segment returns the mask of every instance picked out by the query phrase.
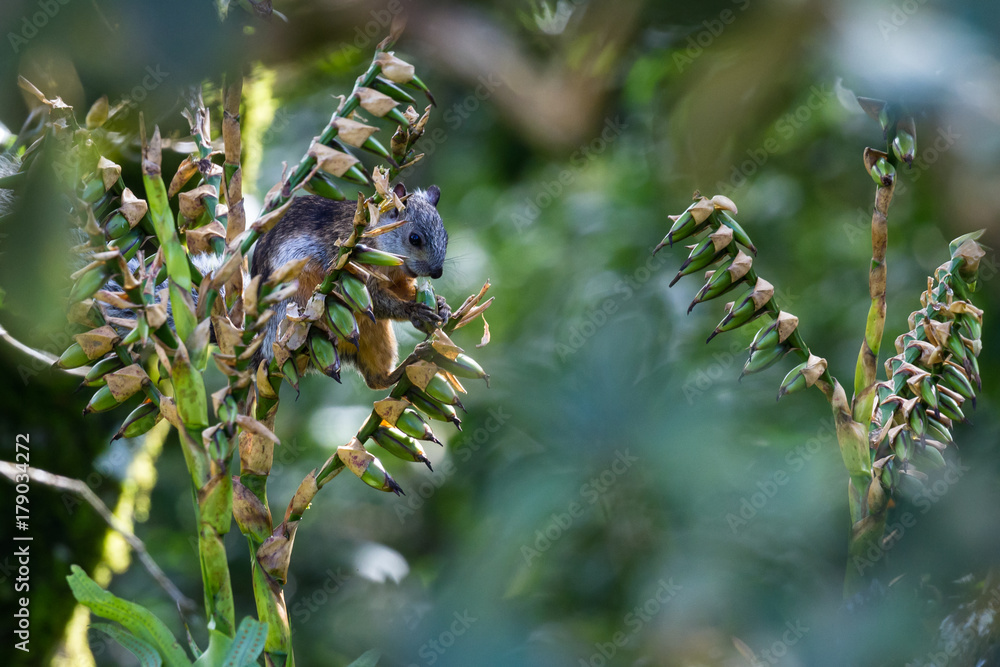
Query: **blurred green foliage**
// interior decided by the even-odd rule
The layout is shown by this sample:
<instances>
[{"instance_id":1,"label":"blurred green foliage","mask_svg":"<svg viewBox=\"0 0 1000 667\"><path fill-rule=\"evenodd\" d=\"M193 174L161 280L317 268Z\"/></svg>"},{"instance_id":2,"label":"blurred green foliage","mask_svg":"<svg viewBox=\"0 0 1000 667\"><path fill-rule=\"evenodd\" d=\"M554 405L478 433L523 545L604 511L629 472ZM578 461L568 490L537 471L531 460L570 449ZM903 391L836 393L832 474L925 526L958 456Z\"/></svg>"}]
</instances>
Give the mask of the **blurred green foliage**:
<instances>
[{"instance_id":1,"label":"blurred green foliage","mask_svg":"<svg viewBox=\"0 0 1000 667\"><path fill-rule=\"evenodd\" d=\"M803 335L848 385L868 310L869 218L875 188L862 166L862 149L882 142L878 126L850 104L847 92L905 101L917 116L918 160L901 178L890 212L887 345L899 334L934 268L947 259L947 239L985 226L984 244L996 247L1000 146L996 32L1000 18L993 3L649 2L539 2L441 6L404 1L410 24L396 52L419 66L439 105L425 139L427 156L407 178L412 186L441 185L441 211L451 234L450 258L437 290L455 304L490 278L492 345L475 351L479 330L454 336L492 374L491 389L471 388L463 431L429 453L436 471L386 460L407 496L380 495L347 475L321 493L303 522L286 593L300 664L345 665L370 647L382 649L382 665L746 665L735 640L755 651L762 665L895 665L928 658L940 620L973 594L1000 554L998 433L997 258L987 254L978 305L986 310L981 395L972 425L957 428L962 477L915 502L898 499L888 521L900 532L871 572L885 591L868 603L844 608L841 590L849 522L844 474L827 404L816 391L773 401L786 364L736 383L751 333L729 333L702 344L723 313L714 301L683 314L699 283L694 277L666 289L685 254L680 248L649 254L695 191L732 196L759 249L756 266L776 286L778 303L798 315ZM290 18L245 35L217 26L205 3L77 3L67 3L24 49L0 62L0 119L16 131L25 111L13 93L17 70L32 79L48 63L58 65L50 81L80 110L102 94L128 96L149 63L172 74L139 105L149 121L181 132L177 88L217 76L236 58L260 59L274 73L277 110L264 133L258 197L301 155L388 25L383 5L275 3ZM272 489L280 507L302 478L352 435L377 396L352 375L342 387L317 376L304 379L300 398L281 405ZM59 233L49 215L35 224L1 228L3 323L40 347L60 319ZM162 456L149 520L136 531L189 597L200 598L188 480L173 438ZM180 626L143 570L136 567L113 582L115 594L152 607L177 631ZM252 612L248 565L238 531L227 536L239 616ZM106 433L38 449L38 466L55 470L67 450L97 452L116 427L105 423ZM26 404L3 400L4 434L29 428L57 439L57 429L27 418ZM44 414L74 414L87 400L53 384ZM56 595L69 562L86 562L77 551L38 576ZM13 32L36 7L27 1L0 9ZM98 664L130 664L113 648L101 644ZM66 529L52 529L35 544L62 545ZM57 511L39 488L35 517ZM32 613L51 615L38 596Z\"/></svg>"}]
</instances>

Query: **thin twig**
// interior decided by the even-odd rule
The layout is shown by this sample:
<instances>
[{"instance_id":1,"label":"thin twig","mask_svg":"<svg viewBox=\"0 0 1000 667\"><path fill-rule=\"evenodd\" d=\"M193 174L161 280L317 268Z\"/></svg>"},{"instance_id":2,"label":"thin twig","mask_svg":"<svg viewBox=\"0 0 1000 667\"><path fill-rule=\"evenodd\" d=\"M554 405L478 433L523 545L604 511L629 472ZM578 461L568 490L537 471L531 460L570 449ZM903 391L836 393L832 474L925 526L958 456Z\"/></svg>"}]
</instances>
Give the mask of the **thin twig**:
<instances>
[{"instance_id":1,"label":"thin twig","mask_svg":"<svg viewBox=\"0 0 1000 667\"><path fill-rule=\"evenodd\" d=\"M169 579L148 552L143 542L130 531L124 524L83 481L54 474L31 466L29 475L31 480L52 488L74 493L90 504L112 529L121 534L136 553L149 573L174 601L185 620L197 608L194 602L185 596ZM14 482L19 473L18 469L12 462L0 461L0 473Z\"/></svg>"}]
</instances>

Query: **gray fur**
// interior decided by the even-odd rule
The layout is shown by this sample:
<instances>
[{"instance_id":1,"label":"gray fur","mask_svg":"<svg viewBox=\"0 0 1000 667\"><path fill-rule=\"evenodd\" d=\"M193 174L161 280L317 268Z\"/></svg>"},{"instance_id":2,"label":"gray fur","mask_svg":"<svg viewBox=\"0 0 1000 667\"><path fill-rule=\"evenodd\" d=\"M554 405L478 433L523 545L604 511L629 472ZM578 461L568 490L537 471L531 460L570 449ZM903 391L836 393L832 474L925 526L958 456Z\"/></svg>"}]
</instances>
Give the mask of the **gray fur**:
<instances>
[{"instance_id":1,"label":"gray fur","mask_svg":"<svg viewBox=\"0 0 1000 667\"><path fill-rule=\"evenodd\" d=\"M315 196L303 196L295 199L285 216L258 243L253 255L251 274L266 277L290 260L312 257L325 267L336 257L336 242L345 240L353 228L354 202L344 201L338 202ZM403 266L413 276L441 277L447 248L448 236L436 207L441 192L435 185L425 190L416 190L406 199L404 211L393 210L380 216L377 227L393 223L402 218L409 222L394 230L366 241L368 246L407 257ZM280 324L285 318L287 300L274 306L275 313L265 325L263 343L254 361L255 365L262 358L270 359L273 355L272 345L277 338ZM388 309L388 303L380 299L381 291L376 284L369 285L376 318L406 319L403 314ZM407 194L401 183L395 191L401 198ZM411 244L411 234L419 237L419 245Z\"/></svg>"},{"instance_id":2,"label":"gray fur","mask_svg":"<svg viewBox=\"0 0 1000 667\"><path fill-rule=\"evenodd\" d=\"M6 155L0 155L0 177L4 177L11 176L19 170L20 163L16 158ZM11 211L15 200L15 194L13 190L5 189L0 189L0 215L3 215Z\"/></svg>"},{"instance_id":3,"label":"gray fur","mask_svg":"<svg viewBox=\"0 0 1000 667\"><path fill-rule=\"evenodd\" d=\"M410 222L392 232L375 238L380 250L406 256L405 266L414 276L428 276L435 278L441 277L447 248L448 236L436 207L440 194L436 185L426 190L415 190L406 201L406 207L401 215ZM399 218L395 210L379 219L380 226L394 222ZM409 241L411 234L417 234L421 240L420 247L414 247Z\"/></svg>"},{"instance_id":4,"label":"gray fur","mask_svg":"<svg viewBox=\"0 0 1000 667\"><path fill-rule=\"evenodd\" d=\"M203 276L207 276L222 266L222 256L212 253L201 253L191 256L191 261ZM106 316L131 320L135 320L135 313L131 310L122 309L106 304L101 304ZM109 291L116 292L122 291L122 287L112 278L105 284L104 289ZM167 300L167 326L174 331L171 301ZM159 301L159 291L169 288L166 281L156 286L154 296L155 303ZM138 259L134 258L128 262L128 269L134 274L138 269ZM192 297L196 307L198 299L198 290L193 288ZM224 288L219 294L224 298ZM125 333L123 330L118 333Z\"/></svg>"}]
</instances>

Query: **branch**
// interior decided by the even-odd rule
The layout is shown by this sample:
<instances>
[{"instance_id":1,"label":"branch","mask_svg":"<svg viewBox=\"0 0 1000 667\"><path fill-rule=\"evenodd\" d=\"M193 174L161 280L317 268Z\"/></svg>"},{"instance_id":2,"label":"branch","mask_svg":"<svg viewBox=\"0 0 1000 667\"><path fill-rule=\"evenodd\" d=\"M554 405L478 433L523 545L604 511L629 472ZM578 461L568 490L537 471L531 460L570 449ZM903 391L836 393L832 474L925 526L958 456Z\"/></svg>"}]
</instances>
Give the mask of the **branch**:
<instances>
[{"instance_id":1,"label":"branch","mask_svg":"<svg viewBox=\"0 0 1000 667\"><path fill-rule=\"evenodd\" d=\"M112 529L121 534L129 545L133 548L149 573L174 601L180 612L185 618L196 609L195 603L184 595L169 579L149 554L143 542L130 531L119 518L115 516L97 495L81 480L60 476L31 466L30 473L31 480L52 488L74 493L90 504ZM6 461L0 461L0 473L12 481L20 474L13 463Z\"/></svg>"}]
</instances>

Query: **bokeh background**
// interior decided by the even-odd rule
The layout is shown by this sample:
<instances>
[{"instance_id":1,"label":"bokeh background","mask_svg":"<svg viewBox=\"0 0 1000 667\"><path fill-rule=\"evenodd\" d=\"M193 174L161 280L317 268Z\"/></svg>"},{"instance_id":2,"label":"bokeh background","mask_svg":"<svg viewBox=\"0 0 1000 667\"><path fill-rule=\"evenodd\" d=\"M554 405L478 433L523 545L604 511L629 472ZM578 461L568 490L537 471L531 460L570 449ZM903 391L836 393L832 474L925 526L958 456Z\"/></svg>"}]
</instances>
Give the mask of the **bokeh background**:
<instances>
[{"instance_id":1,"label":"bokeh background","mask_svg":"<svg viewBox=\"0 0 1000 667\"><path fill-rule=\"evenodd\" d=\"M475 350L481 332L467 329L455 336L492 374L491 387L471 386L462 434L439 427L447 446L430 451L435 473L382 456L407 495L380 494L346 475L319 493L299 532L286 593L299 665L345 665L371 647L383 651L382 665L966 665L936 654L940 621L977 596L1000 553L998 414L998 257L988 250L977 304L986 310L981 366L984 386L970 424L957 428L952 476L922 497L898 499L890 517L898 537L870 569L876 582L866 599L843 604L848 519L846 480L827 404L815 390L773 401L788 363L737 382L753 330L703 341L723 314L717 301L684 313L699 284L694 276L667 288L685 253L679 248L650 253L695 191L730 195L760 251L754 266L777 287L778 304L800 317L800 331L846 386L850 383L867 311L868 224L875 189L860 160L864 146L882 146L881 129L858 108L853 94L904 102L917 118L918 159L900 178L890 212L887 350L955 236L984 227L984 244L997 248L1000 204L1000 8L985 0L655 2L638 0L471 2L274 2L288 22L254 23L241 8L221 27L210 3L100 0L5 1L0 8L0 122L16 133L27 113L17 74L83 111L101 95L133 102L145 119L180 137L186 129L179 92L243 61L251 64L245 113L253 207L320 130L398 13L409 19L396 53L414 64L438 100L423 146L427 156L406 178L411 187L438 184L451 243L445 274L435 287L455 305L490 279L492 344ZM31 432L33 465L86 480L109 505L130 498L138 536L190 598L201 600L189 485L177 441L107 443L121 415L78 418L87 397L72 380L35 365L0 341L0 435L9 460L15 433ZM64 581L70 562L102 570L117 595L148 605L182 635L179 618L147 573L111 544L94 513L36 485L33 489L32 655L16 655L5 632L0 655L10 652L10 664L133 665L135 659L92 632L90 650L60 642L75 605ZM0 227L0 322L23 341L58 354L68 341L62 306L69 285L64 222L35 191L31 217ZM378 395L351 373L342 386L314 376L281 403L271 501L282 507L300 479L354 434ZM235 526L228 540L239 615L253 613L246 548ZM12 605L11 569L4 565L0 601ZM13 508L11 488L3 483L4 508ZM418 340L400 326L404 347ZM135 151L119 158L135 169Z\"/></svg>"}]
</instances>

